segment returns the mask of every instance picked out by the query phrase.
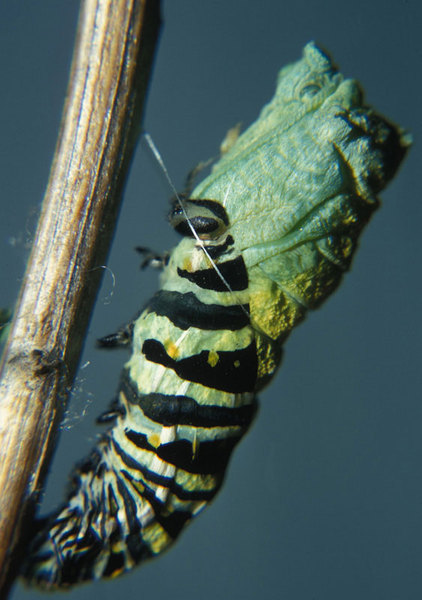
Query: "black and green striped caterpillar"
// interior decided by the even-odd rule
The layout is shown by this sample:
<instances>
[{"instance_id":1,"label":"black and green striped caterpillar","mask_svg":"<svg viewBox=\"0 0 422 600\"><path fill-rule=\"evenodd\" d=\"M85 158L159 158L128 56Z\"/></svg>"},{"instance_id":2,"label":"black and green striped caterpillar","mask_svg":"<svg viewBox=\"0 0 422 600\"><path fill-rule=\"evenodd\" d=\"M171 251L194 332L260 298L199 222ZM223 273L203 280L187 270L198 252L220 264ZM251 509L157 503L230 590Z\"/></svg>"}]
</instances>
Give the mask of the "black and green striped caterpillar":
<instances>
[{"instance_id":1,"label":"black and green striped caterpillar","mask_svg":"<svg viewBox=\"0 0 422 600\"><path fill-rule=\"evenodd\" d=\"M184 237L164 262L160 288L134 323L101 341L104 346L131 345L132 354L123 371L117 399L102 420L114 422L85 461L73 473L73 487L63 507L50 517L36 537L23 573L28 582L48 588L64 587L86 580L113 577L164 551L173 543L187 523L211 501L221 486L231 453L250 426L257 408L256 394L269 382L281 361L282 346L294 326L303 319L308 309L317 308L336 287L350 264L360 232L378 205L376 195L395 173L410 142L409 137L365 105L358 83L344 79L321 50L311 43L305 47L302 60L280 71L275 98L264 108L258 120L229 147L211 173L188 198L180 197L172 209L169 222Z\"/></svg>"}]
</instances>

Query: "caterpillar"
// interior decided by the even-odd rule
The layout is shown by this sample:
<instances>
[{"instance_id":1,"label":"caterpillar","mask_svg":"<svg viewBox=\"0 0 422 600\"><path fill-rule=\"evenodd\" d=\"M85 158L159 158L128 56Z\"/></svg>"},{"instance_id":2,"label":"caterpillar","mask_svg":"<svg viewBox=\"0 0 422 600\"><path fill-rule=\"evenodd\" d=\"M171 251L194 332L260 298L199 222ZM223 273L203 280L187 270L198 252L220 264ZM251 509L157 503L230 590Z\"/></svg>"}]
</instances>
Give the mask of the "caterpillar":
<instances>
[{"instance_id":1,"label":"caterpillar","mask_svg":"<svg viewBox=\"0 0 422 600\"><path fill-rule=\"evenodd\" d=\"M169 548L187 524L211 502L222 484L231 453L251 425L257 408L257 394L269 383L281 361L283 344L294 326L303 320L308 310L317 308L337 287L352 259L359 235L379 203L377 196L395 173L410 143L410 136L365 105L359 84L340 75L329 57L312 42L305 46L301 60L280 70L275 95L254 124L230 144L212 171L191 193L176 198L169 217L171 225L183 236L178 246L163 259L160 290L149 300L137 320L99 341L105 347L124 345L133 351L123 370L117 397L101 421L113 423L110 429L102 435L89 457L75 468L70 491L64 505L48 518L41 520L22 572L27 582L48 589L66 587L84 581L116 576Z\"/></svg>"}]
</instances>

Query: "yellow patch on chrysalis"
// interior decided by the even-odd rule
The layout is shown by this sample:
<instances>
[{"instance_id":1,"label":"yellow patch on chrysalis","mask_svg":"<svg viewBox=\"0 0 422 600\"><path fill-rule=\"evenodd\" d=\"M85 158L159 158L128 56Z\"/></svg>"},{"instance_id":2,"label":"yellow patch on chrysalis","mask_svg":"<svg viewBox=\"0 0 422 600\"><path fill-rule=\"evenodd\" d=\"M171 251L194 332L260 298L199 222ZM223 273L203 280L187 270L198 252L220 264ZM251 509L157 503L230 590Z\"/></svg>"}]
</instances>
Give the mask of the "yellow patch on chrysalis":
<instances>
[{"instance_id":1,"label":"yellow patch on chrysalis","mask_svg":"<svg viewBox=\"0 0 422 600\"><path fill-rule=\"evenodd\" d=\"M234 367L238 368L240 366L240 362L241 361L237 360L236 361L235 360L233 364L234 366Z\"/></svg>"},{"instance_id":2,"label":"yellow patch on chrysalis","mask_svg":"<svg viewBox=\"0 0 422 600\"><path fill-rule=\"evenodd\" d=\"M212 367L216 366L219 360L219 357L218 352L214 351L209 351L207 362Z\"/></svg>"},{"instance_id":3,"label":"yellow patch on chrysalis","mask_svg":"<svg viewBox=\"0 0 422 600\"><path fill-rule=\"evenodd\" d=\"M228 130L225 137L220 146L220 154L223 155L227 153L234 145L239 137L241 128L241 123L238 123L233 127Z\"/></svg>"},{"instance_id":4,"label":"yellow patch on chrysalis","mask_svg":"<svg viewBox=\"0 0 422 600\"><path fill-rule=\"evenodd\" d=\"M285 340L294 326L303 319L305 312L304 307L294 300L294 298L289 296L274 282L267 277L258 269L253 269L253 277L251 277L250 292L250 310L253 317L253 323L271 339L280 343Z\"/></svg>"}]
</instances>

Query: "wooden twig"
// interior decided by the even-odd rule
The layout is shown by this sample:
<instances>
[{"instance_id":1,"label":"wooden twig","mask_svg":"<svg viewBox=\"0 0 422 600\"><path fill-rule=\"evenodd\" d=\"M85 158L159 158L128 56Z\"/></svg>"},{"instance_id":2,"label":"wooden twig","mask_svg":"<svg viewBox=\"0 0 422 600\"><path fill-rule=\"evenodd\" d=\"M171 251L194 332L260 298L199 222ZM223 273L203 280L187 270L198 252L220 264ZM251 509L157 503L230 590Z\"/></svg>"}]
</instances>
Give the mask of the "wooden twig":
<instances>
[{"instance_id":1,"label":"wooden twig","mask_svg":"<svg viewBox=\"0 0 422 600\"><path fill-rule=\"evenodd\" d=\"M2 362L0 393L0 595L4 599L12 577L10 569L12 552L19 538L19 529L29 500L36 498L53 444L60 416L78 364L86 329L102 273L98 267L104 263L115 225L123 186L139 131L143 104L159 28L159 0L83 0L70 79L59 138L33 247Z\"/></svg>"}]
</instances>

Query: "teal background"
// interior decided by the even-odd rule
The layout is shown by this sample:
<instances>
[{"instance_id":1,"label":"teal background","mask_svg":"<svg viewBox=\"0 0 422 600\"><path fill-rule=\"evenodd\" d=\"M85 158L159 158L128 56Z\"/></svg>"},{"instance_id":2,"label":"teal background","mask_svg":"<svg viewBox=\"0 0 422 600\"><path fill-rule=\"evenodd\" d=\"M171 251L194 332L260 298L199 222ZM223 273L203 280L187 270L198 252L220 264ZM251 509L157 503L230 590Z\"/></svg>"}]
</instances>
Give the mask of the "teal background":
<instances>
[{"instance_id":1,"label":"teal background","mask_svg":"<svg viewBox=\"0 0 422 600\"><path fill-rule=\"evenodd\" d=\"M260 2L168 0L163 5L164 23L144 123L158 146L176 186L181 187L186 172L199 161L214 155L228 128L240 121L249 124L272 95L279 67L299 58L303 45L312 38L329 50L345 75L359 79L376 108L414 133L415 144L398 176L383 196L384 203L365 233L351 272L338 292L294 334L287 343L284 364L275 382L261 396L261 409L254 426L234 456L223 491L211 507L189 527L175 547L164 556L115 581L90 584L72 590L65 597L70 600L130 598L202 600L207 598L313 600L407 600L422 596L422 443L420 279L421 224L421 5L415 0L390 1L298 0L289 3L270 0ZM0 306L11 306L17 293L46 183L60 119L74 37L78 6L76 0L0 3L1 163ZM109 264L116 283L107 271L89 331L80 370L48 484L44 511L60 503L71 465L89 451L99 430L93 422L114 395L125 352L101 353L94 348L95 338L110 332L133 316L158 285L155 271L138 272L139 257L132 250L137 244L164 250L177 241L166 222L168 186L147 151L140 145L132 167ZM12 600L35 600L45 595L17 584Z\"/></svg>"}]
</instances>

